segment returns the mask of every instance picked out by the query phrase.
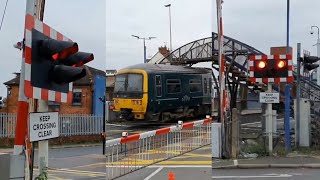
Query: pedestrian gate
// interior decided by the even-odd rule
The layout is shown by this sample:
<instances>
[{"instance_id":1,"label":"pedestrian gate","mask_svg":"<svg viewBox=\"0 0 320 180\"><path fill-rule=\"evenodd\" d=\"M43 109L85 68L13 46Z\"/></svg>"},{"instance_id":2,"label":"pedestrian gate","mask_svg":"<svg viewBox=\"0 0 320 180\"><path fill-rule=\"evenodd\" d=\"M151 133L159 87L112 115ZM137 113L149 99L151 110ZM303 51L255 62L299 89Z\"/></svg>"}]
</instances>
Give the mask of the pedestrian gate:
<instances>
[{"instance_id":1,"label":"pedestrian gate","mask_svg":"<svg viewBox=\"0 0 320 180\"><path fill-rule=\"evenodd\" d=\"M169 127L128 136L127 133L123 133L123 137L106 141L106 156L107 162L106 167L107 175L107 179L114 179L125 175L150 165L175 157L186 153L196 149L211 144L211 118L207 118L207 119L186 123L179 122L177 125Z\"/></svg>"}]
</instances>

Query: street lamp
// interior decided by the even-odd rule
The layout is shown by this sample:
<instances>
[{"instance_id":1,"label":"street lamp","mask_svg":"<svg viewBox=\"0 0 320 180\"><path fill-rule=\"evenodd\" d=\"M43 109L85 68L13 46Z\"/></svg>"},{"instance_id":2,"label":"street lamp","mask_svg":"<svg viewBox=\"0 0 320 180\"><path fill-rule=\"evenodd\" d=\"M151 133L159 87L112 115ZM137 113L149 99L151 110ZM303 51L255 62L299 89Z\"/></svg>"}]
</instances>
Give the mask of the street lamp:
<instances>
[{"instance_id":1,"label":"street lamp","mask_svg":"<svg viewBox=\"0 0 320 180\"><path fill-rule=\"evenodd\" d=\"M146 56L146 49L145 40L150 40L155 38L157 37L147 37L149 38L144 37L140 37L135 35L130 35L133 37L137 38L138 40L141 39L143 40L144 52L144 63L147 63Z\"/></svg>"},{"instance_id":2,"label":"street lamp","mask_svg":"<svg viewBox=\"0 0 320 180\"><path fill-rule=\"evenodd\" d=\"M319 31L319 27L317 26L311 26L310 33L311 34L313 34L314 33L313 28L317 28L318 31L317 32L318 37L317 40L317 45L316 43L317 47L317 56L320 57L320 44ZM317 81L317 85L320 85L320 66L317 68L317 77L316 75ZM320 65L320 61L317 63Z\"/></svg>"},{"instance_id":3,"label":"street lamp","mask_svg":"<svg viewBox=\"0 0 320 180\"><path fill-rule=\"evenodd\" d=\"M170 49L172 52L172 37L171 22L171 4L166 4L168 5L164 5L164 6L169 8L169 15L170 29Z\"/></svg>"}]
</instances>

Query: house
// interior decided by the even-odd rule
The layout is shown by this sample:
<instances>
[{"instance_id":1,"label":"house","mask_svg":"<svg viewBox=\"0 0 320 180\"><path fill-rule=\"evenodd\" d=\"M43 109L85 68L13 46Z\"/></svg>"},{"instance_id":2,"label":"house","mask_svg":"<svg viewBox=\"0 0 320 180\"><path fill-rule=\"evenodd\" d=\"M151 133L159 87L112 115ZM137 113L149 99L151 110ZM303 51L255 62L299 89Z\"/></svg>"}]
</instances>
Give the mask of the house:
<instances>
[{"instance_id":1,"label":"house","mask_svg":"<svg viewBox=\"0 0 320 180\"><path fill-rule=\"evenodd\" d=\"M149 60L148 61L147 63L158 64L160 60L161 60L166 57L170 54L170 51L166 46L162 47L163 46L159 47L159 51ZM168 62L168 60L165 60L164 63Z\"/></svg>"},{"instance_id":2,"label":"house","mask_svg":"<svg viewBox=\"0 0 320 180\"><path fill-rule=\"evenodd\" d=\"M112 101L113 97L113 92L115 84L115 75L117 72L117 70L106 70L106 94L107 92L106 99L108 101Z\"/></svg>"},{"instance_id":3,"label":"house","mask_svg":"<svg viewBox=\"0 0 320 180\"><path fill-rule=\"evenodd\" d=\"M103 115L103 103L98 98L105 96L106 84L106 79L105 72L88 66L84 66L88 75L74 82L73 83L73 95L71 104L63 103L59 103L48 101L48 107L50 112L58 112L61 114L86 114ZM7 87L7 97L6 106L4 107L2 112L13 113L17 113L18 107L19 82L20 78L20 73L15 73L16 77L4 83Z\"/></svg>"}]
</instances>

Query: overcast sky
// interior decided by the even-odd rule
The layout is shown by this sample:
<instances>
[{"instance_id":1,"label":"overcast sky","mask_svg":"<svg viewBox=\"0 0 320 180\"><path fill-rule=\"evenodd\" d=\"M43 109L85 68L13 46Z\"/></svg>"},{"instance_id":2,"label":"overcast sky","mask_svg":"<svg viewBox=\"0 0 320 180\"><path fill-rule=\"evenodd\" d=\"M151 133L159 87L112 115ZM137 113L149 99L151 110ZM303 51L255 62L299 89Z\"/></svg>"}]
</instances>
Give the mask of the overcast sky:
<instances>
[{"instance_id":1,"label":"overcast sky","mask_svg":"<svg viewBox=\"0 0 320 180\"><path fill-rule=\"evenodd\" d=\"M101 70L105 70L106 60L106 0L46 0L44 22L50 26L68 37L79 44L79 51L93 52L95 57L94 61L87 64ZM26 0L9 0L2 29L0 32L0 51L1 55L0 66L0 96L6 96L6 87L2 84L16 76L12 72L20 72L21 60L21 51L12 47L14 43L22 40L24 28L24 18L25 14ZM0 12L1 18L5 5L5 0L0 0Z\"/></svg>"},{"instance_id":2,"label":"overcast sky","mask_svg":"<svg viewBox=\"0 0 320 180\"><path fill-rule=\"evenodd\" d=\"M172 34L173 50L191 41L210 36L213 29L216 33L216 13L215 0L47 0L44 21L56 29L79 43L80 50L94 52L95 60L88 65L101 69L120 69L127 66L143 62L143 41L131 37L132 34L145 37L154 36L158 38L146 42L147 46L147 57L153 56L157 51L159 46L169 45L169 10L163 6L171 2L172 20ZM286 0L225 0L223 4L224 31L226 35L248 44L269 55L271 46L284 46L286 42ZM11 73L20 71L21 52L11 46L22 38L24 22L25 0L10 0L4 22L3 28L0 32L0 45L1 55L0 65L1 69L0 84L0 95L7 93L2 83L15 76ZM297 42L301 42L304 49L310 50L312 54L316 55L315 45L317 36L309 33L311 25L320 25L320 10L320 0L291 0L290 33L290 44L295 50ZM0 0L0 14L1 16L6 1Z\"/></svg>"},{"instance_id":3,"label":"overcast sky","mask_svg":"<svg viewBox=\"0 0 320 180\"><path fill-rule=\"evenodd\" d=\"M172 32L173 50L189 42L202 38L210 36L212 29L217 33L216 20L216 0L112 0L107 2L107 69L120 69L126 66L143 62L143 46L142 41L131 37L132 34L142 36L156 36L157 38L147 42L147 57L150 57L156 53L159 46L163 46L166 43L169 47L169 15L168 8L163 7L167 3L171 3L172 19ZM262 51L269 55L271 46L286 46L286 0L224 0L223 7L224 29L225 35L237 39ZM311 25L320 25L320 13L319 9L320 5L320 0L291 0L290 24L290 44L295 50L297 42L301 42L303 47L316 55L316 47L311 45L316 43L317 36L309 33Z\"/></svg>"}]
</instances>

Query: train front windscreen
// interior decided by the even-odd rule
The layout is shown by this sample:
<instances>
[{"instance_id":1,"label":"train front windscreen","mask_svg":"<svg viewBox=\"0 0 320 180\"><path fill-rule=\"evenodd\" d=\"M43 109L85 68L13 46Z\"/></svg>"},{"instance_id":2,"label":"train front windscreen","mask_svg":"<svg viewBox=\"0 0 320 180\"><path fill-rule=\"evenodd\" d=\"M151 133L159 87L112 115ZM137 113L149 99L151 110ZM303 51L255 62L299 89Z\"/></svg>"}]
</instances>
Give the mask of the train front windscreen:
<instances>
[{"instance_id":1,"label":"train front windscreen","mask_svg":"<svg viewBox=\"0 0 320 180\"><path fill-rule=\"evenodd\" d=\"M114 94L116 98L142 98L143 96L143 75L141 74L136 74L130 73L132 74L122 74L116 75L116 78L114 90Z\"/></svg>"}]
</instances>

